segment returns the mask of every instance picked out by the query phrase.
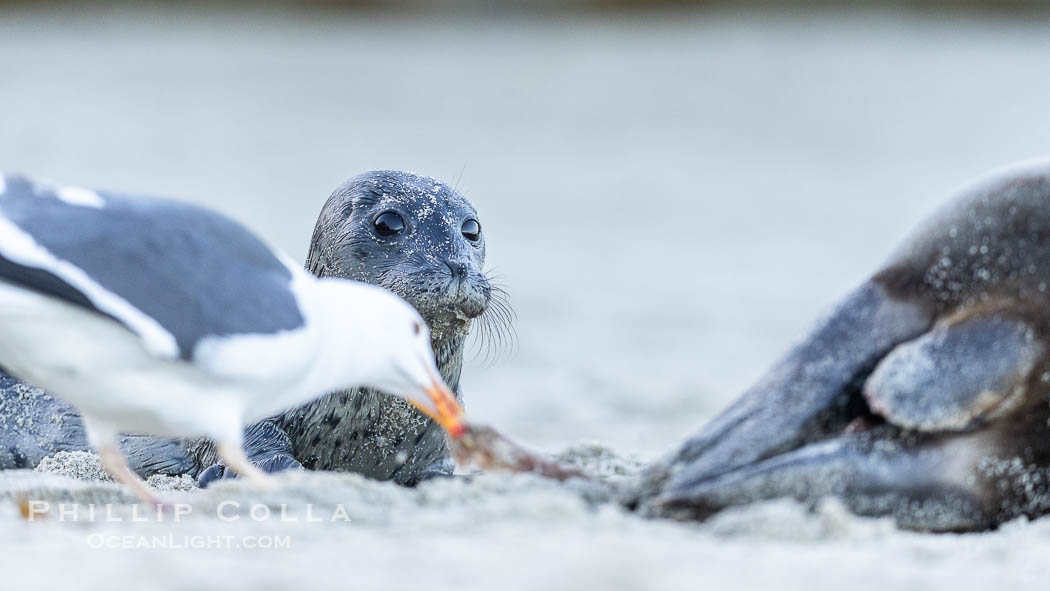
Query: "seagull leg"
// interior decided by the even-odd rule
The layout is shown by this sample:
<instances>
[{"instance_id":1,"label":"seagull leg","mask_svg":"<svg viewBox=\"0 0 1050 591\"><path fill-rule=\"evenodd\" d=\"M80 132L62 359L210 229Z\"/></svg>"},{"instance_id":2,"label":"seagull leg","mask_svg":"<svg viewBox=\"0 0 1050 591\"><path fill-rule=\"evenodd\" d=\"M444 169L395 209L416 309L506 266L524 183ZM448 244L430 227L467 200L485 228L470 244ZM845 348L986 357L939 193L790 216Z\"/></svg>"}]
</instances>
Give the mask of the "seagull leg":
<instances>
[{"instance_id":1,"label":"seagull leg","mask_svg":"<svg viewBox=\"0 0 1050 591\"><path fill-rule=\"evenodd\" d=\"M235 471L241 476L249 480L258 488L262 490L271 490L275 488L274 480L250 461L239 442L219 441L217 445L217 451L224 463Z\"/></svg>"},{"instance_id":2,"label":"seagull leg","mask_svg":"<svg viewBox=\"0 0 1050 591\"><path fill-rule=\"evenodd\" d=\"M101 464L113 477L131 489L133 493L141 499L144 503L156 506L163 504L159 499L139 476L132 471L118 445L114 442L109 442L98 447Z\"/></svg>"},{"instance_id":3,"label":"seagull leg","mask_svg":"<svg viewBox=\"0 0 1050 591\"><path fill-rule=\"evenodd\" d=\"M161 501L138 475L130 469L126 459L118 444L117 431L107 424L87 415L81 415L86 435L89 442L98 452L103 468L117 480L130 488L133 493L145 503L155 506L164 505Z\"/></svg>"}]
</instances>

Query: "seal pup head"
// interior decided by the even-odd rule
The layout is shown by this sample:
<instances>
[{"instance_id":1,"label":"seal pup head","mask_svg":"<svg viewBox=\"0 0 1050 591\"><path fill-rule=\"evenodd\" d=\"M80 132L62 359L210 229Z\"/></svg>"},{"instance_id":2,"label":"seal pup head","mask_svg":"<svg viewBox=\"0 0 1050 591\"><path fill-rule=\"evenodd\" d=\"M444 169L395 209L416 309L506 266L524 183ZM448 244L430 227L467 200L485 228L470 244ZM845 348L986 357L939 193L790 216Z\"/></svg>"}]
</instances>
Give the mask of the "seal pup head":
<instances>
[{"instance_id":1,"label":"seal pup head","mask_svg":"<svg viewBox=\"0 0 1050 591\"><path fill-rule=\"evenodd\" d=\"M401 171L386 170L367 172L350 179L337 188L325 204L316 224L307 265L314 275L343 277L382 286L402 297L417 309L430 326L433 342L443 342L466 335L473 321L485 315L487 328L506 327L509 323L509 310L505 304L502 290L494 286L483 270L485 258L485 233L477 211L465 197L450 186L435 179Z\"/></svg>"}]
</instances>

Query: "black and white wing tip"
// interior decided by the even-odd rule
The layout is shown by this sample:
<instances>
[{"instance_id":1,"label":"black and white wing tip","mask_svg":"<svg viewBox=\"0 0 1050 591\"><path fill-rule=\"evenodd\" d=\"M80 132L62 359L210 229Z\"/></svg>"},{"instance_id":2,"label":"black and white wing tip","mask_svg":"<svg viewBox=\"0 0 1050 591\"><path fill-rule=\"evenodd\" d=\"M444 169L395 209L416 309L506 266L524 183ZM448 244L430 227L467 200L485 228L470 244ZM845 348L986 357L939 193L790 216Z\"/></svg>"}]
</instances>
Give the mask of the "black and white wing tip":
<instances>
[{"instance_id":1,"label":"black and white wing tip","mask_svg":"<svg viewBox=\"0 0 1050 591\"><path fill-rule=\"evenodd\" d=\"M305 272L235 221L204 208L172 200L139 197L35 183L23 177L0 174L0 280L61 299L114 319L139 336L147 350L158 357L189 360L209 371L229 375L290 374L308 362L303 351L311 349L308 339L297 334L307 329L299 294ZM276 350L294 343L283 357Z\"/></svg>"}]
</instances>

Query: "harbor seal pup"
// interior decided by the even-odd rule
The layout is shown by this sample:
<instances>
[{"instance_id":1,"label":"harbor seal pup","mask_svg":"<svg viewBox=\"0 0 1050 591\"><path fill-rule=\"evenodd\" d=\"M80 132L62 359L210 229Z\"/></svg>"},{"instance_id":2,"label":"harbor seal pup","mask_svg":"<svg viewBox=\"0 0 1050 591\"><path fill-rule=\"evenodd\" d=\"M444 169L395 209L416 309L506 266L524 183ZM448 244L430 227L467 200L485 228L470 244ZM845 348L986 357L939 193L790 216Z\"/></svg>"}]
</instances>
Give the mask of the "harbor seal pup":
<instances>
[{"instance_id":1,"label":"harbor seal pup","mask_svg":"<svg viewBox=\"0 0 1050 591\"><path fill-rule=\"evenodd\" d=\"M375 171L356 176L337 188L324 206L315 226L306 266L315 275L353 279L386 287L413 305L430 325L432 344L440 374L461 400L460 382L466 339L472 327L480 323L488 335L506 336L512 316L504 294L484 273L485 236L472 203L450 186L434 179L400 171ZM298 468L353 471L371 477L410 485L430 476L450 473L453 467L442 429L401 400L379 392L362 389L333 393L317 401L245 428L245 447L249 457L267 472ZM3 375L0 381L0 468L29 468L54 452L89 449L80 417L67 403L38 389ZM233 474L217 461L213 446L205 440L188 441L129 434L122 437L121 446L134 470L144 477L154 473L199 475L202 485Z\"/></svg>"}]
</instances>

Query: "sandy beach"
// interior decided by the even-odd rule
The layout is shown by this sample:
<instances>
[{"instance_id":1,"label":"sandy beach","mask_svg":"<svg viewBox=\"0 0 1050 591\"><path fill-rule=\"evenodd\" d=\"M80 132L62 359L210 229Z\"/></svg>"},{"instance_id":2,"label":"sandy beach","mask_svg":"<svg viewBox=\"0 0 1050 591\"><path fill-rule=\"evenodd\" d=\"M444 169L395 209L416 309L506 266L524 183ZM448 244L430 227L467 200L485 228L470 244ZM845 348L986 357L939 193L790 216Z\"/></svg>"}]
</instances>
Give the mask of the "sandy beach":
<instances>
[{"instance_id":1,"label":"sandy beach","mask_svg":"<svg viewBox=\"0 0 1050 591\"><path fill-rule=\"evenodd\" d=\"M467 413L539 451L574 461L588 472L623 480L694 431L752 382L836 300L880 264L907 231L964 181L1001 164L1049 152L1050 37L1037 19L884 12L809 14L670 11L648 15L474 16L443 18L363 12L182 12L159 4L136 9L0 7L0 168L81 185L173 196L206 204L235 216L301 261L316 214L332 189L352 174L376 168L409 169L457 183L476 204L488 238L489 259L517 310L517 344L488 359L482 352L463 370ZM56 462L48 472L0 472L0 589L111 589L119 579L140 589L434 588L497 589L934 589L1043 588L1050 579L1050 520L1011 523L991 534L931 535L900 531L887 521L856 518L831 500L812 510L786 501L733 510L701 524L643 520L591 490L523 475L489 474L406 489L348 474L286 473L277 491L259 492L237 481L200 491L181 481L155 480L171 503L191 508L182 518L133 520L131 499L81 457ZM111 506L112 519L63 519L62 504ZM29 500L48 503L47 512L26 520Z\"/></svg>"},{"instance_id":2,"label":"sandy beach","mask_svg":"<svg viewBox=\"0 0 1050 591\"><path fill-rule=\"evenodd\" d=\"M235 482L200 491L172 491L170 479L154 479L175 509L162 516L125 504L131 499L114 484L70 479L52 474L8 470L0 479L2 534L10 589L109 588L115 578L135 581L142 589L198 589L213 586L235 589L286 589L292 586L367 589L457 588L504 589L626 589L765 588L938 589L1039 588L1050 574L1045 558L1050 522L1012 523L992 534L930 535L899 531L890 521L855 518L836 502L827 501L812 511L788 500L724 512L702 525L643 520L613 504L588 502L580 485L560 485L528 475L487 474L469 481L439 481L408 489L347 474L299 473L281 476L281 490L265 494ZM624 465L599 448L574 449L577 461L593 473ZM19 513L15 498L36 498L29 522ZM88 521L91 506L98 512Z\"/></svg>"}]
</instances>

